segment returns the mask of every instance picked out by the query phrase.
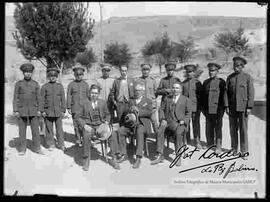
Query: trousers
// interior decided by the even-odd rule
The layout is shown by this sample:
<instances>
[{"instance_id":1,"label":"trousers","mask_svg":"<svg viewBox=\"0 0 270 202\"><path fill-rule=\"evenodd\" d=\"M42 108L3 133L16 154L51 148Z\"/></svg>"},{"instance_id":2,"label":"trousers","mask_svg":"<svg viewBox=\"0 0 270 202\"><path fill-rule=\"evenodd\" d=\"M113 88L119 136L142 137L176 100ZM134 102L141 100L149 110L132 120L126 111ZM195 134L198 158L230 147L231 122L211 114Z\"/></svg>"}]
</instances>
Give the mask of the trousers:
<instances>
[{"instance_id":1,"label":"trousers","mask_svg":"<svg viewBox=\"0 0 270 202\"><path fill-rule=\"evenodd\" d=\"M54 139L53 127L53 123L55 123L56 129L56 135L58 143L60 147L64 147L64 135L62 123L62 118L60 117L47 117L45 119L45 123L46 129L45 131L47 144L50 148L52 146L55 144Z\"/></svg>"}]
</instances>

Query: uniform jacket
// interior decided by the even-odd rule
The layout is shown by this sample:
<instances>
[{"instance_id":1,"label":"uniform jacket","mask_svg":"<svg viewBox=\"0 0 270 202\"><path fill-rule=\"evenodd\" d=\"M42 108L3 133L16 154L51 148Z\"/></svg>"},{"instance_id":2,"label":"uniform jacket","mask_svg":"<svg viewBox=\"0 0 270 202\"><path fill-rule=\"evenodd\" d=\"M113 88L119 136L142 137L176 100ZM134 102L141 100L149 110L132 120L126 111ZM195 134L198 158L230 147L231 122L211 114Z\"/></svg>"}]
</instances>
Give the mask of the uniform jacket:
<instances>
[{"instance_id":1,"label":"uniform jacket","mask_svg":"<svg viewBox=\"0 0 270 202\"><path fill-rule=\"evenodd\" d=\"M174 83L178 82L181 83L180 79L179 78L174 76L170 77L167 76L163 78L160 81L159 86L157 90L157 95L161 95L162 97L161 102L163 102L166 96L172 96L172 93L167 93L165 89L172 89Z\"/></svg>"},{"instance_id":2,"label":"uniform jacket","mask_svg":"<svg viewBox=\"0 0 270 202\"><path fill-rule=\"evenodd\" d=\"M203 107L203 111L210 114L216 114L220 112L224 113L224 107L227 102L226 83L222 78L214 77L215 78L210 78L206 79L203 83Z\"/></svg>"},{"instance_id":3,"label":"uniform jacket","mask_svg":"<svg viewBox=\"0 0 270 202\"><path fill-rule=\"evenodd\" d=\"M245 112L247 108L252 108L254 104L254 90L253 81L252 77L248 74L244 72L242 72L238 74L234 73L230 74L227 78L226 85L227 83L227 88L228 104L230 111L232 111Z\"/></svg>"},{"instance_id":4,"label":"uniform jacket","mask_svg":"<svg viewBox=\"0 0 270 202\"><path fill-rule=\"evenodd\" d=\"M68 85L67 94L67 109L71 109L71 112L74 113L80 109L83 103L87 100L88 100L89 90L89 85L84 81L83 80L79 82L75 80Z\"/></svg>"},{"instance_id":5,"label":"uniform jacket","mask_svg":"<svg viewBox=\"0 0 270 202\"><path fill-rule=\"evenodd\" d=\"M152 113L152 101L149 99L143 96L141 100L137 105L135 99L130 99L129 102L129 108L131 108L133 106L137 106L139 111L138 116L139 121L146 129L149 133L151 130L151 122L150 118ZM125 112L124 111L123 116L124 116L131 111L129 110Z\"/></svg>"},{"instance_id":6,"label":"uniform jacket","mask_svg":"<svg viewBox=\"0 0 270 202\"><path fill-rule=\"evenodd\" d=\"M64 89L62 84L56 82L54 83L47 82L49 83L44 84L41 89L41 112L45 112L47 117L59 117L61 116L61 112L64 113L65 113L66 109L66 105L65 94Z\"/></svg>"},{"instance_id":7,"label":"uniform jacket","mask_svg":"<svg viewBox=\"0 0 270 202\"><path fill-rule=\"evenodd\" d=\"M75 118L74 118L80 128L83 129L85 125L86 124L87 124L91 125L92 123L93 118L92 117L93 112L93 108L92 104L90 100L88 100L83 103L80 111L75 113ZM107 107L107 103L105 100L99 99L97 101L97 108L99 111L100 117L102 122L106 122L104 121L110 122L110 119L111 117Z\"/></svg>"},{"instance_id":8,"label":"uniform jacket","mask_svg":"<svg viewBox=\"0 0 270 202\"><path fill-rule=\"evenodd\" d=\"M120 86L121 78L120 76L119 78L115 79L113 83L111 91L109 96L109 100L114 103L114 102L118 102L117 97L118 99ZM132 98L134 95L134 81L133 79L128 77L127 80L129 94L129 98Z\"/></svg>"},{"instance_id":9,"label":"uniform jacket","mask_svg":"<svg viewBox=\"0 0 270 202\"><path fill-rule=\"evenodd\" d=\"M101 88L100 96L99 97L104 100L107 101L109 96L110 92L111 91L114 80L115 79L108 77L110 78L105 79L102 77L101 77L97 79L97 84L99 84Z\"/></svg>"},{"instance_id":10,"label":"uniform jacket","mask_svg":"<svg viewBox=\"0 0 270 202\"><path fill-rule=\"evenodd\" d=\"M16 82L14 91L13 102L13 111L15 112L19 112L20 116L37 116L37 112L40 111L40 104L41 100L40 93L40 88L38 82L37 82L32 79L28 81L24 79L17 82Z\"/></svg>"},{"instance_id":11,"label":"uniform jacket","mask_svg":"<svg viewBox=\"0 0 270 202\"><path fill-rule=\"evenodd\" d=\"M192 112L197 112L195 111L201 110L202 106L203 88L201 83L198 79L194 78L190 79L187 79L182 82L183 89L182 94L190 99L191 108Z\"/></svg>"},{"instance_id":12,"label":"uniform jacket","mask_svg":"<svg viewBox=\"0 0 270 202\"><path fill-rule=\"evenodd\" d=\"M183 120L184 121L186 126L190 125L189 124L190 119L191 115L191 106L189 98L185 96L181 95L177 101L175 108L175 115L177 119L178 123L179 122ZM172 98L165 98L165 99L161 106L159 110L159 118L160 122L163 120L167 121L168 120L170 115L173 114L173 108L174 103Z\"/></svg>"},{"instance_id":13,"label":"uniform jacket","mask_svg":"<svg viewBox=\"0 0 270 202\"><path fill-rule=\"evenodd\" d=\"M157 86L156 82L154 78L150 76L149 76L146 78L141 77L137 78L138 83L139 82L143 82L145 85L145 97L150 99L152 100L152 104L153 108L157 108L157 103L156 99L157 95Z\"/></svg>"}]
</instances>

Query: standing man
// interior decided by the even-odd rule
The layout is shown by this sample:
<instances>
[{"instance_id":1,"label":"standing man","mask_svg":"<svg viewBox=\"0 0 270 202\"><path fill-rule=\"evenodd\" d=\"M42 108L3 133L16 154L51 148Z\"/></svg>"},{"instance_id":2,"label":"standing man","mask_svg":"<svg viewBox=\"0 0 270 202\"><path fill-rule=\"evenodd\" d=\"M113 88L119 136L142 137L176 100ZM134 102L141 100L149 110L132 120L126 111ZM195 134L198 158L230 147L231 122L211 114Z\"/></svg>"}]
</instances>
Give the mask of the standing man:
<instances>
[{"instance_id":1,"label":"standing man","mask_svg":"<svg viewBox=\"0 0 270 202\"><path fill-rule=\"evenodd\" d=\"M79 64L76 64L73 68L75 79L75 80L71 82L68 86L67 93L67 107L68 113L72 115L73 123L74 127L75 135L77 139L76 143L80 146L82 146L81 139L83 135L82 131L79 129L77 123L74 118L76 112L80 111L82 106L84 102L88 100L89 86L83 79L85 69Z\"/></svg>"},{"instance_id":2,"label":"standing man","mask_svg":"<svg viewBox=\"0 0 270 202\"><path fill-rule=\"evenodd\" d=\"M38 117L41 115L40 110L40 88L38 82L32 80L32 76L34 68L34 65L30 63L25 63L20 66L20 69L23 73L25 79L16 82L14 91L13 104L13 109L14 115L18 118L20 146L19 144L19 155L25 155L27 146L26 135L26 131L28 123L30 123L32 134L32 138L34 145L34 150L39 154L44 155L44 153L41 149L40 145L39 124Z\"/></svg>"},{"instance_id":3,"label":"standing man","mask_svg":"<svg viewBox=\"0 0 270 202\"><path fill-rule=\"evenodd\" d=\"M109 76L111 69L111 65L107 64L101 64L102 72L102 76L99 78L97 80L98 85L101 87L100 95L100 99L105 100L108 104L108 108L110 112L111 116L112 118L114 114L113 103L108 99L109 97L110 91L111 91L114 80L113 78L109 77Z\"/></svg>"},{"instance_id":4,"label":"standing man","mask_svg":"<svg viewBox=\"0 0 270 202\"><path fill-rule=\"evenodd\" d=\"M141 66L142 76L137 79L138 82L144 84L145 86L145 97L152 100L152 104L153 110L151 117L151 120L153 128L155 133L157 133L157 129L159 125L158 120L157 99L156 101L157 93L157 85L155 80L153 77L149 76L152 66L149 64L141 64Z\"/></svg>"},{"instance_id":5,"label":"standing man","mask_svg":"<svg viewBox=\"0 0 270 202\"><path fill-rule=\"evenodd\" d=\"M186 70L186 76L187 78L182 82L183 90L182 94L190 99L191 109L192 113L191 114L192 124L193 130L193 134L195 141L196 146L198 149L202 149L202 146L200 140L200 116L202 104L202 93L203 91L201 82L196 78L195 77L195 71L197 70L197 66L192 64L184 65L184 69ZM190 145L190 124L186 135L186 143Z\"/></svg>"},{"instance_id":6,"label":"standing man","mask_svg":"<svg viewBox=\"0 0 270 202\"><path fill-rule=\"evenodd\" d=\"M184 138L185 132L189 126L190 116L190 105L189 100L186 96L182 95L182 87L180 83L174 83L173 86L173 98L166 97L160 108L159 114L160 124L158 136L157 141L157 156L151 163L151 165L157 164L163 162L164 158L163 152L164 148L164 134L165 130L171 131L175 139L175 151L176 157L178 154L178 150L183 146L184 142ZM181 162L180 159L176 162L176 166L180 166Z\"/></svg>"},{"instance_id":7,"label":"standing man","mask_svg":"<svg viewBox=\"0 0 270 202\"><path fill-rule=\"evenodd\" d=\"M211 78L206 79L203 83L204 98L203 101L203 113L206 118L206 132L207 146L209 147L216 144L216 153L220 153L222 144L222 121L224 113L225 107L225 102L227 106L226 82L221 78L217 77L218 72L221 66L215 63L208 63L209 77Z\"/></svg>"},{"instance_id":8,"label":"standing man","mask_svg":"<svg viewBox=\"0 0 270 202\"><path fill-rule=\"evenodd\" d=\"M173 62L169 62L165 64L165 65L167 76L161 79L159 85L158 89L157 90L157 95L161 95L162 97L161 102L161 106L163 102L165 98L166 97L172 97L173 94L172 87L174 83L181 82L180 79L174 76L173 75L176 68L176 64Z\"/></svg>"},{"instance_id":9,"label":"standing man","mask_svg":"<svg viewBox=\"0 0 270 202\"><path fill-rule=\"evenodd\" d=\"M136 114L137 120L136 124L132 121L130 122L126 120L118 130L118 137L119 141L118 150L116 151L111 147L113 155L121 155L117 162L120 163L127 160L126 141L126 136L132 135L136 135L136 160L133 166L134 170L135 169L139 168L141 163L141 159L143 155L144 140L144 136L149 130L150 132L151 124L150 118L152 113L152 100L144 97L145 85L138 82L135 86L135 92L134 99L130 99L128 105L128 109L123 113L123 117L127 119L126 115L131 118L130 112Z\"/></svg>"},{"instance_id":10,"label":"standing man","mask_svg":"<svg viewBox=\"0 0 270 202\"><path fill-rule=\"evenodd\" d=\"M248 136L247 132L248 116L250 114L254 104L254 90L253 81L252 77L248 74L242 71L242 70L248 62L244 58L240 57L233 57L233 63L234 73L230 74L227 78L226 84L227 84L228 107L225 112L229 115L230 128L231 142L231 146L234 151L237 152L238 146L238 128L240 131L240 151L243 153L248 152Z\"/></svg>"},{"instance_id":11,"label":"standing man","mask_svg":"<svg viewBox=\"0 0 270 202\"><path fill-rule=\"evenodd\" d=\"M53 128L53 124L54 122L56 126L57 144L58 148L59 148L63 151L65 150L64 137L64 135L62 123L62 118L64 117L66 109L66 105L65 94L64 89L62 84L56 82L60 71L56 68L49 68L47 71L47 75L49 79L49 82L43 85L41 89L41 113L45 120L45 124L46 128L45 132L46 136L47 144L49 147L48 151L52 151L55 147Z\"/></svg>"},{"instance_id":12,"label":"standing man","mask_svg":"<svg viewBox=\"0 0 270 202\"><path fill-rule=\"evenodd\" d=\"M109 127L110 118L110 114L107 107L107 103L103 100L99 98L100 92L100 88L98 85L94 84L90 86L90 93L89 100L83 103L82 108L81 106L81 111L75 113L75 119L78 125L78 126L83 133L83 168L84 172L89 170L89 165L91 154L91 137L92 139L94 135L99 135L97 131L106 129L107 133L108 134L104 134L104 137L108 137L110 132Z\"/></svg>"},{"instance_id":13,"label":"standing man","mask_svg":"<svg viewBox=\"0 0 270 202\"><path fill-rule=\"evenodd\" d=\"M120 126L122 125L124 120L122 115L124 111L128 110L129 105L128 104L128 100L133 97L134 92L134 88L133 84L134 82L132 78L127 77L127 73L128 69L127 66L121 66L120 68L120 72L121 76L118 78L114 80L112 88L109 96L114 106L114 110L115 108L117 112L118 123L119 121Z\"/></svg>"}]
</instances>

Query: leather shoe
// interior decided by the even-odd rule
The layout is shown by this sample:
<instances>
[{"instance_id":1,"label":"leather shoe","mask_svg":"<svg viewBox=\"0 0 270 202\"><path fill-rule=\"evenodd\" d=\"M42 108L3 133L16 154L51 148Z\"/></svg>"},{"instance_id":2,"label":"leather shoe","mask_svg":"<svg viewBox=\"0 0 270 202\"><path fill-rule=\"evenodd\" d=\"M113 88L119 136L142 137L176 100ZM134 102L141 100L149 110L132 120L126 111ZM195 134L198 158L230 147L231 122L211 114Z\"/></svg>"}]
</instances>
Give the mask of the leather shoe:
<instances>
[{"instance_id":1,"label":"leather shoe","mask_svg":"<svg viewBox=\"0 0 270 202\"><path fill-rule=\"evenodd\" d=\"M123 155L118 159L116 161L117 163L121 163L127 160L127 158L128 160L127 155Z\"/></svg>"},{"instance_id":2,"label":"leather shoe","mask_svg":"<svg viewBox=\"0 0 270 202\"><path fill-rule=\"evenodd\" d=\"M55 146L53 145L48 148L49 151L53 151L55 148Z\"/></svg>"},{"instance_id":3,"label":"leather shoe","mask_svg":"<svg viewBox=\"0 0 270 202\"><path fill-rule=\"evenodd\" d=\"M21 156L25 155L26 151L21 151L17 153L20 155Z\"/></svg>"},{"instance_id":4,"label":"leather shoe","mask_svg":"<svg viewBox=\"0 0 270 202\"><path fill-rule=\"evenodd\" d=\"M89 169L89 160L90 162L89 157L85 157L87 158L83 158L83 169L84 171L88 171Z\"/></svg>"},{"instance_id":5,"label":"leather shoe","mask_svg":"<svg viewBox=\"0 0 270 202\"><path fill-rule=\"evenodd\" d=\"M112 167L118 170L120 170L120 166L118 162L117 162L115 158L114 158L110 160L110 165L111 163Z\"/></svg>"},{"instance_id":6,"label":"leather shoe","mask_svg":"<svg viewBox=\"0 0 270 202\"><path fill-rule=\"evenodd\" d=\"M36 153L41 155L45 155L44 151L40 149L36 151Z\"/></svg>"},{"instance_id":7,"label":"leather shoe","mask_svg":"<svg viewBox=\"0 0 270 202\"><path fill-rule=\"evenodd\" d=\"M134 169L138 169L140 166L141 162L141 158L137 157L135 162L133 166Z\"/></svg>"},{"instance_id":8,"label":"leather shoe","mask_svg":"<svg viewBox=\"0 0 270 202\"><path fill-rule=\"evenodd\" d=\"M164 159L164 156L161 154L157 154L159 155L155 158L157 159L154 159L151 163L151 165L156 165L154 164L162 163Z\"/></svg>"}]
</instances>

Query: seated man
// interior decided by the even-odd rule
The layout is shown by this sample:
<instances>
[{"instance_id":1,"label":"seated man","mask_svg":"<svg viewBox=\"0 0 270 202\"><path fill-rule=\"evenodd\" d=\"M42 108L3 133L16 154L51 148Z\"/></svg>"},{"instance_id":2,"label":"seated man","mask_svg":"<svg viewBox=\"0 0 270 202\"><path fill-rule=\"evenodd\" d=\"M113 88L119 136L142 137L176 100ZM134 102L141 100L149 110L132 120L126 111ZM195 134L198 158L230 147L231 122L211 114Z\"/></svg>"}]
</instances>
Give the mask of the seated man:
<instances>
[{"instance_id":1,"label":"seated man","mask_svg":"<svg viewBox=\"0 0 270 202\"><path fill-rule=\"evenodd\" d=\"M111 148L113 157L112 162L114 168L120 169L119 164L117 164L127 160L126 141L126 137L129 135L135 135L136 139L136 161L132 168L139 168L143 154L144 136L147 132L151 130L151 122L150 118L152 113L152 102L150 99L143 97L145 88L144 84L138 83L135 86L135 99L130 99L128 103L130 108L124 112L122 116L126 117L125 121L121 127L119 128L118 133L113 133L111 137ZM132 121L127 120L128 117L132 117L132 113L136 114L138 122L134 125ZM120 155L120 159L116 160L116 155ZM117 137L120 140L117 143Z\"/></svg>"},{"instance_id":2,"label":"seated man","mask_svg":"<svg viewBox=\"0 0 270 202\"><path fill-rule=\"evenodd\" d=\"M100 88L98 85L94 84L90 87L89 99L83 103L82 110L80 113L76 113L75 118L79 127L83 132L83 170L87 171L89 168L90 154L91 140L90 138L94 136L96 133L96 131L100 130L100 127L104 127L104 124L108 126L109 127L110 118L110 114L108 110L106 101L99 99L98 99L100 92Z\"/></svg>"},{"instance_id":3,"label":"seated man","mask_svg":"<svg viewBox=\"0 0 270 202\"><path fill-rule=\"evenodd\" d=\"M181 95L182 91L182 87L180 83L174 83L173 86L173 98L165 98L165 99L160 108L159 114L160 124L159 131L157 135L157 155L156 159L151 162L151 165L157 164L163 162L164 158L163 154L164 146L164 135L165 129L173 134L175 138L175 152L177 156L179 148L183 147L184 135L189 124L191 114L190 103L189 99L185 96ZM180 159L176 162L176 166L181 166Z\"/></svg>"}]
</instances>

